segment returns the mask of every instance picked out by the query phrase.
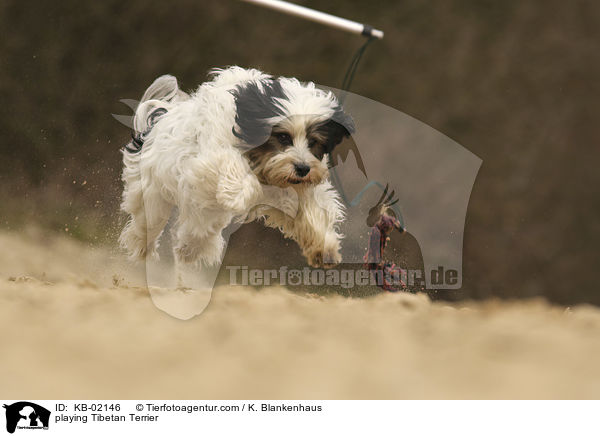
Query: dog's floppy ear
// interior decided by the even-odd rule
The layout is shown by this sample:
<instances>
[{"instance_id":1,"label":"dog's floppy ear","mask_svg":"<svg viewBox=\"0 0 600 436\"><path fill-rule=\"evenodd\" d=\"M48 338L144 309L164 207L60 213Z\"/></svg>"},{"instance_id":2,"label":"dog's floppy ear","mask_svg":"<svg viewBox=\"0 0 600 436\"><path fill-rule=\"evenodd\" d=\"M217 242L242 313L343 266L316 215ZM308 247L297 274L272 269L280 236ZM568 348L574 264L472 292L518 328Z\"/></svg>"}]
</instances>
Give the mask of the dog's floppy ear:
<instances>
[{"instance_id":1,"label":"dog's floppy ear","mask_svg":"<svg viewBox=\"0 0 600 436\"><path fill-rule=\"evenodd\" d=\"M238 138L244 141L247 145L257 146L263 144L271 134L271 125L270 120L275 117L282 116L284 112L277 100L286 98L285 93L279 81L271 78L255 81L240 85L230 91L233 94L236 106L236 113L235 120L237 127L232 128L233 134Z\"/></svg>"},{"instance_id":2,"label":"dog's floppy ear","mask_svg":"<svg viewBox=\"0 0 600 436\"><path fill-rule=\"evenodd\" d=\"M331 118L323 124L319 130L324 133L326 138L325 143L325 153L331 153L337 145L341 143L343 139L352 135L355 131L355 125L353 120L349 115L344 112L342 107L339 104L335 109L335 111Z\"/></svg>"}]
</instances>

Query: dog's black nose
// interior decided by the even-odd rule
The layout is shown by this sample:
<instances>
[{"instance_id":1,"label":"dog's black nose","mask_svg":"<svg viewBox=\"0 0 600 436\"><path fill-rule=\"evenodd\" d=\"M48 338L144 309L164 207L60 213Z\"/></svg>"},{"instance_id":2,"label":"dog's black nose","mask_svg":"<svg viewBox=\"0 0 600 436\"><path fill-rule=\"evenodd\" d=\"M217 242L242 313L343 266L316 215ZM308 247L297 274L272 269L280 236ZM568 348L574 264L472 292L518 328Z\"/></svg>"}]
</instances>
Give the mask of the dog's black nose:
<instances>
[{"instance_id":1,"label":"dog's black nose","mask_svg":"<svg viewBox=\"0 0 600 436\"><path fill-rule=\"evenodd\" d=\"M310 171L310 166L302 163L300 164L296 164L294 165L296 174L300 177L303 177L307 175Z\"/></svg>"}]
</instances>

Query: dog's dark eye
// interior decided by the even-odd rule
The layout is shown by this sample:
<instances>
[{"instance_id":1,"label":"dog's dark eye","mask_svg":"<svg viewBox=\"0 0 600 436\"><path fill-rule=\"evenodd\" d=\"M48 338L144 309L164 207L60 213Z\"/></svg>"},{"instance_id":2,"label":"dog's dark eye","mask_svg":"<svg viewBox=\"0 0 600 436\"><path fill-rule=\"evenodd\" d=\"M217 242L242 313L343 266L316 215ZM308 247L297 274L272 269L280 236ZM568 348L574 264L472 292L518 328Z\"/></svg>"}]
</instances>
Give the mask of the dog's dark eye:
<instances>
[{"instance_id":1,"label":"dog's dark eye","mask_svg":"<svg viewBox=\"0 0 600 436\"><path fill-rule=\"evenodd\" d=\"M276 135L276 137L281 145L286 146L291 146L293 143L292 139L290 135L286 133L280 133Z\"/></svg>"},{"instance_id":2,"label":"dog's dark eye","mask_svg":"<svg viewBox=\"0 0 600 436\"><path fill-rule=\"evenodd\" d=\"M308 144L309 148L312 148L318 144L318 141L316 139L313 139L309 140Z\"/></svg>"}]
</instances>

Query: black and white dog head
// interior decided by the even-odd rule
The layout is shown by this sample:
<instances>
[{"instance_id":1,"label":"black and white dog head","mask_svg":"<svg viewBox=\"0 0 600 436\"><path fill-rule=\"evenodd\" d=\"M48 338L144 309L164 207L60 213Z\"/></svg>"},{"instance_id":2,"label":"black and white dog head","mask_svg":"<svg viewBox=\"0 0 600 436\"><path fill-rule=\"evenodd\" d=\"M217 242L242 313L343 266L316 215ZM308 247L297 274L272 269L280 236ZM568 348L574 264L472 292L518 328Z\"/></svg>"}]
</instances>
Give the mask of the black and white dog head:
<instances>
[{"instance_id":1,"label":"black and white dog head","mask_svg":"<svg viewBox=\"0 0 600 436\"><path fill-rule=\"evenodd\" d=\"M303 84L296 79L283 78L254 80L238 86L231 91L235 99L236 111L234 133L248 148L246 155L254 171L262 183L282 187L305 184L318 184L327 176L330 153L346 137L354 133L354 123L351 117L347 115L333 93L317 89L313 83Z\"/></svg>"}]
</instances>

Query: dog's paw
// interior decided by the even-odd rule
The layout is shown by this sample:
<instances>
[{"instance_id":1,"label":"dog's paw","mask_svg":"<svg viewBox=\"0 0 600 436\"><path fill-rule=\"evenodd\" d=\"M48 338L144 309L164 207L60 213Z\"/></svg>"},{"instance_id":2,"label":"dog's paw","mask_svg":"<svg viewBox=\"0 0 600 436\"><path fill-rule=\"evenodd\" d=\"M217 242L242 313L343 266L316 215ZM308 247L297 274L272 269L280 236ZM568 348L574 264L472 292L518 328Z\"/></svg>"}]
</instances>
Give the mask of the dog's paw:
<instances>
[{"instance_id":1,"label":"dog's paw","mask_svg":"<svg viewBox=\"0 0 600 436\"><path fill-rule=\"evenodd\" d=\"M161 259L155 246L148 247L140 245L133 248L126 248L127 253L130 260L135 261L142 261L147 259L151 259L157 261Z\"/></svg>"},{"instance_id":2,"label":"dog's paw","mask_svg":"<svg viewBox=\"0 0 600 436\"><path fill-rule=\"evenodd\" d=\"M324 268L326 269L334 267L342 261L342 257L339 250L318 250L307 256L307 261L309 265L315 268Z\"/></svg>"},{"instance_id":3,"label":"dog's paw","mask_svg":"<svg viewBox=\"0 0 600 436\"><path fill-rule=\"evenodd\" d=\"M174 247L174 253L178 260L183 263L192 263L201 262L208 266L213 266L220 263L224 249L225 242L221 235L217 234L203 239L195 239L180 243Z\"/></svg>"},{"instance_id":4,"label":"dog's paw","mask_svg":"<svg viewBox=\"0 0 600 436\"><path fill-rule=\"evenodd\" d=\"M177 258L180 262L187 263L193 263L199 258L200 252L200 247L198 246L184 244L174 248L174 253Z\"/></svg>"},{"instance_id":5,"label":"dog's paw","mask_svg":"<svg viewBox=\"0 0 600 436\"><path fill-rule=\"evenodd\" d=\"M308 264L314 268L326 268L324 269L332 268L338 264L342 261L342 255L337 252L330 253L321 251L317 251L315 254L308 258Z\"/></svg>"},{"instance_id":6,"label":"dog's paw","mask_svg":"<svg viewBox=\"0 0 600 436\"><path fill-rule=\"evenodd\" d=\"M129 260L144 260L147 258L152 258L158 260L159 255L157 251L158 245L156 241L154 241L147 245L147 241L145 236L140 236L130 227L125 227L119 238L120 245L128 254Z\"/></svg>"},{"instance_id":7,"label":"dog's paw","mask_svg":"<svg viewBox=\"0 0 600 436\"><path fill-rule=\"evenodd\" d=\"M239 179L225 176L220 178L217 188L216 198L217 202L225 208L232 211L238 215L248 212L255 204L258 199L261 195L262 189L256 177L251 173Z\"/></svg>"},{"instance_id":8,"label":"dog's paw","mask_svg":"<svg viewBox=\"0 0 600 436\"><path fill-rule=\"evenodd\" d=\"M338 264L342 261L340 237L335 231L330 231L325 234L324 240L320 243L304 248L303 252L310 266L317 268L331 268Z\"/></svg>"}]
</instances>

